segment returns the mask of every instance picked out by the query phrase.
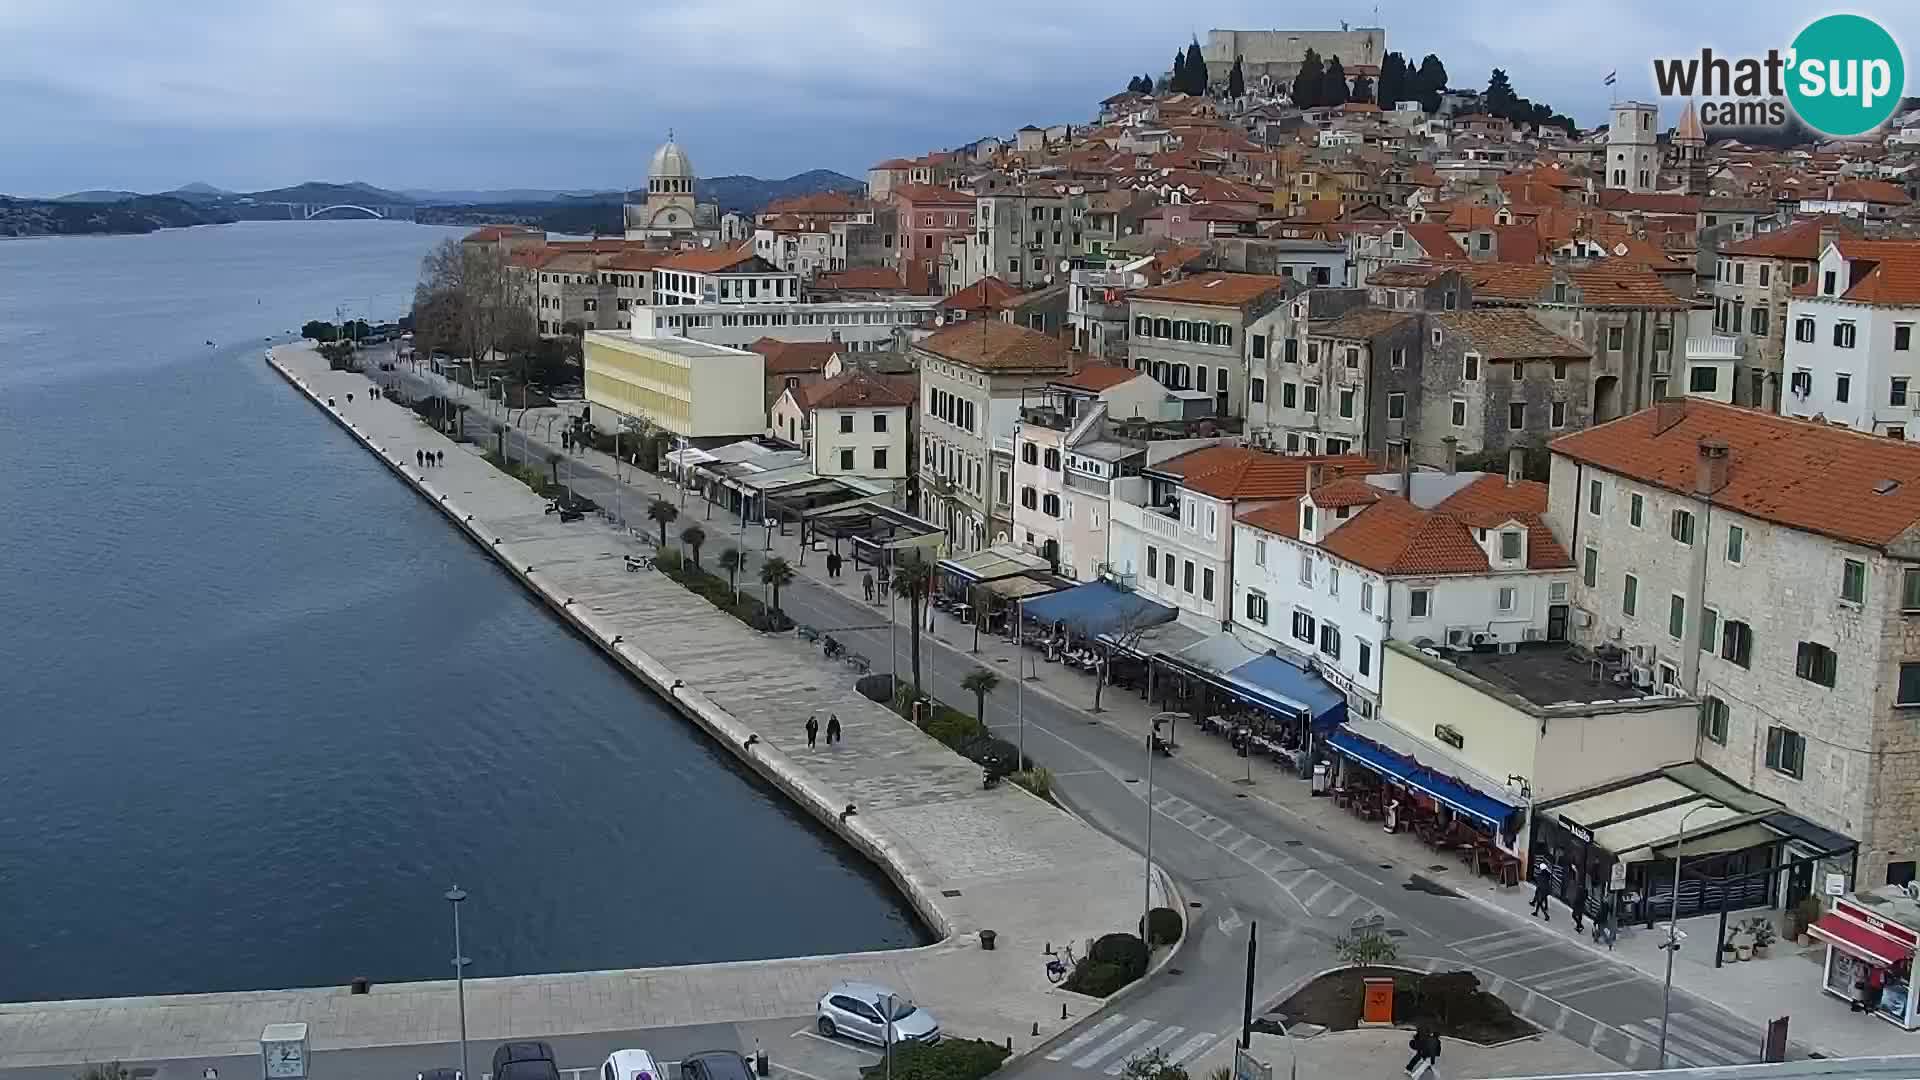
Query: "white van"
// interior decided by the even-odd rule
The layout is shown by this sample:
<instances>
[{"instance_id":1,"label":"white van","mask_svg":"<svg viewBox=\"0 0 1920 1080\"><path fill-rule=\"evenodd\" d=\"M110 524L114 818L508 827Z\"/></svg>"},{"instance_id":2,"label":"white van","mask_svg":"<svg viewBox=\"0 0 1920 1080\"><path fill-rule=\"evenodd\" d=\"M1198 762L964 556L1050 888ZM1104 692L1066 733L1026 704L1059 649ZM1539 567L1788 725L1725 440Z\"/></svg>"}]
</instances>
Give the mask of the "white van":
<instances>
[{"instance_id":1,"label":"white van","mask_svg":"<svg viewBox=\"0 0 1920 1080\"><path fill-rule=\"evenodd\" d=\"M672 1080L671 1076L657 1065L650 1053L640 1049L622 1049L615 1051L606 1058L601 1071L601 1080Z\"/></svg>"}]
</instances>

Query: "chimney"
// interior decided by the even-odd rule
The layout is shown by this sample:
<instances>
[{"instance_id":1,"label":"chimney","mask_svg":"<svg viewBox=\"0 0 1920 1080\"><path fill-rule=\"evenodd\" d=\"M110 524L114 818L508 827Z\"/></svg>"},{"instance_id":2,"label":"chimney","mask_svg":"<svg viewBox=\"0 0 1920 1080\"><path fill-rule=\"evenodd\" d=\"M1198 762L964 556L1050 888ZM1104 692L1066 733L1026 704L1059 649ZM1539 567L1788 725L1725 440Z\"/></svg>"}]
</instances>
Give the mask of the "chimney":
<instances>
[{"instance_id":1,"label":"chimney","mask_svg":"<svg viewBox=\"0 0 1920 1080\"><path fill-rule=\"evenodd\" d=\"M1322 467L1320 463L1311 462L1306 465L1305 481L1307 493L1311 493L1321 486Z\"/></svg>"},{"instance_id":2,"label":"chimney","mask_svg":"<svg viewBox=\"0 0 1920 1080\"><path fill-rule=\"evenodd\" d=\"M1524 475L1525 459L1526 453L1524 448L1516 447L1510 449L1508 459L1506 477L1507 485L1511 487L1519 483Z\"/></svg>"},{"instance_id":3,"label":"chimney","mask_svg":"<svg viewBox=\"0 0 1920 1080\"><path fill-rule=\"evenodd\" d=\"M1411 481L1413 470L1410 439L1399 443L1400 467L1401 482L1400 487L1400 494L1411 502Z\"/></svg>"},{"instance_id":4,"label":"chimney","mask_svg":"<svg viewBox=\"0 0 1920 1080\"><path fill-rule=\"evenodd\" d=\"M1818 232L1819 243L1816 258L1825 251L1827 247L1837 242L1840 234L1836 223L1829 220L1822 222Z\"/></svg>"},{"instance_id":5,"label":"chimney","mask_svg":"<svg viewBox=\"0 0 1920 1080\"><path fill-rule=\"evenodd\" d=\"M1453 475L1457 471L1458 438L1450 435L1442 439L1445 446L1445 472L1449 475Z\"/></svg>"},{"instance_id":6,"label":"chimney","mask_svg":"<svg viewBox=\"0 0 1920 1080\"><path fill-rule=\"evenodd\" d=\"M1729 461L1729 447L1725 441L1713 438L1702 438L1698 445L1699 452L1695 481L1695 493L1709 498L1725 487L1728 481Z\"/></svg>"},{"instance_id":7,"label":"chimney","mask_svg":"<svg viewBox=\"0 0 1920 1080\"><path fill-rule=\"evenodd\" d=\"M1653 435L1657 436L1663 434L1681 422L1686 416L1686 399L1681 397L1667 397L1656 400L1653 406Z\"/></svg>"}]
</instances>

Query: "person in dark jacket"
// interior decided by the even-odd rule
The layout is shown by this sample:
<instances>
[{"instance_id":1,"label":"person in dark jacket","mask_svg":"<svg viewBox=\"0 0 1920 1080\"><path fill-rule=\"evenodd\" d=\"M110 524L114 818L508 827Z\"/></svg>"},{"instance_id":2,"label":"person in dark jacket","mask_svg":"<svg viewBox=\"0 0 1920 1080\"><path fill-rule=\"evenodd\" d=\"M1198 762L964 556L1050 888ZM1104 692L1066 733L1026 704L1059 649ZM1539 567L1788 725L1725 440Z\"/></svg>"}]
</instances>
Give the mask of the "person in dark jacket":
<instances>
[{"instance_id":1,"label":"person in dark jacket","mask_svg":"<svg viewBox=\"0 0 1920 1080\"><path fill-rule=\"evenodd\" d=\"M1531 914L1537 915L1547 922L1551 922L1549 902L1552 884L1552 877L1548 864L1543 861L1536 866L1534 879L1535 883L1535 893L1530 910Z\"/></svg>"},{"instance_id":2,"label":"person in dark jacket","mask_svg":"<svg viewBox=\"0 0 1920 1080\"><path fill-rule=\"evenodd\" d=\"M1589 898L1589 888L1583 877L1577 888L1572 907L1573 928L1577 934L1583 932L1583 923Z\"/></svg>"},{"instance_id":3,"label":"person in dark jacket","mask_svg":"<svg viewBox=\"0 0 1920 1080\"><path fill-rule=\"evenodd\" d=\"M1440 1055L1441 1047L1438 1035L1431 1027L1423 1025L1417 1028L1408 1045L1413 1052L1405 1070L1409 1076L1414 1076L1424 1069L1430 1069Z\"/></svg>"}]
</instances>

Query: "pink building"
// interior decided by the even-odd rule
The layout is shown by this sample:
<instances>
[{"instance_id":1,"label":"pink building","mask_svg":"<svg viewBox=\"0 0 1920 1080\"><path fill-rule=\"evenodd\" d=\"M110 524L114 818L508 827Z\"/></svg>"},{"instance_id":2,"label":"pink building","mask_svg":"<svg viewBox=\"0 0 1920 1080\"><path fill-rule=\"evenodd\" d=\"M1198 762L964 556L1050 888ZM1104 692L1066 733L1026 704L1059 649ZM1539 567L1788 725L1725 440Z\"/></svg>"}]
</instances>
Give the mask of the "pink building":
<instances>
[{"instance_id":1,"label":"pink building","mask_svg":"<svg viewBox=\"0 0 1920 1080\"><path fill-rule=\"evenodd\" d=\"M933 293L945 291L941 287L952 274L942 263L948 240L968 237L974 228L975 195L941 186L909 183L893 187L892 196L898 212L897 252L898 264L910 287L924 279Z\"/></svg>"}]
</instances>

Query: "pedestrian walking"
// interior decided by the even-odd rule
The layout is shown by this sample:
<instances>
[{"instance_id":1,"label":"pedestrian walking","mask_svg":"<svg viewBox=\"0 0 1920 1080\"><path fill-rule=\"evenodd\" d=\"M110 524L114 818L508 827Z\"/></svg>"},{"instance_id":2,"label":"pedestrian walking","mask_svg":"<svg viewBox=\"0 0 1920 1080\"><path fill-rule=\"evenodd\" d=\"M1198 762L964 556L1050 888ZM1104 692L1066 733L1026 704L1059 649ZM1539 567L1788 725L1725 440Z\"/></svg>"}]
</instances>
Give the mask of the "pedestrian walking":
<instances>
[{"instance_id":1,"label":"pedestrian walking","mask_svg":"<svg viewBox=\"0 0 1920 1080\"><path fill-rule=\"evenodd\" d=\"M863 574L863 590L866 601L870 603L874 600L874 579L872 573L869 571Z\"/></svg>"},{"instance_id":2,"label":"pedestrian walking","mask_svg":"<svg viewBox=\"0 0 1920 1080\"><path fill-rule=\"evenodd\" d=\"M1609 891L1601 894L1598 912L1594 920L1593 939L1596 943L1604 942L1612 951L1617 937L1615 894Z\"/></svg>"},{"instance_id":3,"label":"pedestrian walking","mask_svg":"<svg viewBox=\"0 0 1920 1080\"><path fill-rule=\"evenodd\" d=\"M1416 1029L1408 1044L1413 1053L1405 1070L1410 1077L1419 1075L1420 1072L1432 1069L1441 1053L1441 1044L1437 1034L1430 1026L1422 1025Z\"/></svg>"},{"instance_id":4,"label":"pedestrian walking","mask_svg":"<svg viewBox=\"0 0 1920 1080\"><path fill-rule=\"evenodd\" d=\"M1576 892L1572 909L1573 928L1577 934L1584 932L1583 927L1589 896L1589 889L1583 875Z\"/></svg>"},{"instance_id":5,"label":"pedestrian walking","mask_svg":"<svg viewBox=\"0 0 1920 1080\"><path fill-rule=\"evenodd\" d=\"M831 713L826 727L827 743L831 745L841 740L842 734L841 724L836 713Z\"/></svg>"},{"instance_id":6,"label":"pedestrian walking","mask_svg":"<svg viewBox=\"0 0 1920 1080\"><path fill-rule=\"evenodd\" d=\"M810 715L805 724L805 732L809 749L815 748L819 729L816 716Z\"/></svg>"},{"instance_id":7,"label":"pedestrian walking","mask_svg":"<svg viewBox=\"0 0 1920 1080\"><path fill-rule=\"evenodd\" d=\"M424 467L424 451L420 450L416 450L416 463L417 467Z\"/></svg>"},{"instance_id":8,"label":"pedestrian walking","mask_svg":"<svg viewBox=\"0 0 1920 1080\"><path fill-rule=\"evenodd\" d=\"M1536 865L1534 881L1535 885L1535 893L1529 912L1550 923L1550 913L1549 902L1552 880L1548 865L1544 860Z\"/></svg>"},{"instance_id":9,"label":"pedestrian walking","mask_svg":"<svg viewBox=\"0 0 1920 1080\"><path fill-rule=\"evenodd\" d=\"M436 465L444 465L444 451L436 451L435 453Z\"/></svg>"},{"instance_id":10,"label":"pedestrian walking","mask_svg":"<svg viewBox=\"0 0 1920 1080\"><path fill-rule=\"evenodd\" d=\"M830 580L838 577L840 562L840 557L834 553L829 553L826 557L826 566Z\"/></svg>"}]
</instances>

